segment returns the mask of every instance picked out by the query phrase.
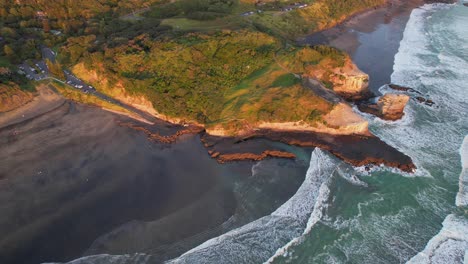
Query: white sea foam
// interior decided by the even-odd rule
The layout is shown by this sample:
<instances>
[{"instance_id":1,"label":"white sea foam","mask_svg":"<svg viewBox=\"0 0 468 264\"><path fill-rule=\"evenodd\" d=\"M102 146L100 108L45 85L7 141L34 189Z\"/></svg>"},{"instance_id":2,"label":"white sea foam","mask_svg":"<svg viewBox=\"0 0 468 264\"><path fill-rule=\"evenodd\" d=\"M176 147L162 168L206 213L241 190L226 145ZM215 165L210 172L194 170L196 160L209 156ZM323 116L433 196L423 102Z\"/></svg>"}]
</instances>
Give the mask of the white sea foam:
<instances>
[{"instance_id":1,"label":"white sea foam","mask_svg":"<svg viewBox=\"0 0 468 264\"><path fill-rule=\"evenodd\" d=\"M423 251L418 254L408 261L409 264L416 264L431 263L435 264L460 263L467 262L466 251L468 248L468 220L463 217L451 214L444 220L442 229L435 237L431 239Z\"/></svg>"},{"instance_id":2,"label":"white sea foam","mask_svg":"<svg viewBox=\"0 0 468 264\"><path fill-rule=\"evenodd\" d=\"M424 112L419 112L419 119L426 118L429 122L418 122L416 134L422 144L410 136L414 149L421 153L416 156L416 165L430 166L441 169L444 177L451 177L456 174L457 166L450 166L451 162L446 158L454 160L456 151L467 130L468 120L466 114L468 107L468 96L466 84L468 83L468 62L463 54L468 54L468 47L465 42L468 35L466 28L467 16L459 16L453 5L439 5L427 5L413 12L402 42L400 51L396 57L392 82L415 87L436 102L436 108L426 108ZM465 217L450 213L446 218L439 233L430 240L423 251L414 256L408 263L467 263L466 253L468 246L468 221ZM444 201L440 194L448 190L437 189L433 184L433 189L427 189L414 195L420 205L440 215L445 215ZM468 202L467 193L467 165L468 154L467 137L465 136L460 150L462 169L459 180L460 189L456 199L456 206L466 206ZM442 17L434 13L446 9L452 11L449 15ZM424 149L424 145L432 146L428 151ZM413 103L409 110L419 107ZM432 19L438 19L438 23L430 23ZM396 129L396 137L403 135Z\"/></svg>"},{"instance_id":3,"label":"white sea foam","mask_svg":"<svg viewBox=\"0 0 468 264\"><path fill-rule=\"evenodd\" d=\"M468 205L468 134L464 139L462 146L460 149L461 160L462 166L462 171L460 175L459 186L459 191L456 198L456 205L460 207L467 207Z\"/></svg>"},{"instance_id":4,"label":"white sea foam","mask_svg":"<svg viewBox=\"0 0 468 264\"><path fill-rule=\"evenodd\" d=\"M155 263L151 260L151 256L144 254L136 254L116 255L100 254L102 255L97 255L84 257L77 259L67 263L68 264L140 264ZM54 263L43 263L46 264L54 264ZM60 263L55 263L55 264L59 264Z\"/></svg>"},{"instance_id":5,"label":"white sea foam","mask_svg":"<svg viewBox=\"0 0 468 264\"><path fill-rule=\"evenodd\" d=\"M369 120L371 130L389 144L410 156L418 169L414 176L434 177L429 173L434 168L445 168L444 175L452 175L455 171L453 167L445 166L445 161L440 158L453 156L459 146L461 136L460 131L468 130L468 118L466 114L468 95L466 87L468 80L468 61L458 57L459 53L468 53L467 47L460 44L458 39L444 39L443 35L460 35L459 27L451 25L450 21L442 21L429 27L433 19L441 18L432 14L438 11L452 9L454 5L438 4L424 6L413 11L404 33L399 50L395 57L394 72L391 78L393 83L410 87L422 92L424 97L428 97L436 103L432 108L411 100L405 110L405 115L402 120L395 122L389 122L366 116ZM379 90L383 93L396 92L384 86Z\"/></svg>"},{"instance_id":6,"label":"white sea foam","mask_svg":"<svg viewBox=\"0 0 468 264\"><path fill-rule=\"evenodd\" d=\"M178 258L168 262L171 263L206 263L213 262L220 263L227 261L234 263L256 263L266 261L273 255L284 254L289 246L297 241L304 233L308 232L321 217L323 208L329 195L329 185L333 174L339 162L329 154L316 147L312 154L309 170L303 183L294 196L271 214L220 236L207 241L201 245L187 252Z\"/></svg>"}]
</instances>

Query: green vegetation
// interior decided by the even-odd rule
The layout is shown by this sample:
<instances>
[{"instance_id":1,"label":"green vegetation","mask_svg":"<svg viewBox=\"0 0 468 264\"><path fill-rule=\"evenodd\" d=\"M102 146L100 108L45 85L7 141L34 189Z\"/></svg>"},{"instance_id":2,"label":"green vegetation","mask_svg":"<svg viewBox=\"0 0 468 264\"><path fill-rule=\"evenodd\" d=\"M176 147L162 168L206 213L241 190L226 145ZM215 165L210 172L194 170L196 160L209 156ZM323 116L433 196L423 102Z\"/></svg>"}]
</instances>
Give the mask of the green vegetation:
<instances>
[{"instance_id":1,"label":"green vegetation","mask_svg":"<svg viewBox=\"0 0 468 264\"><path fill-rule=\"evenodd\" d=\"M54 63L47 59L46 61L47 67L52 75L57 78L62 80L65 79L65 75L64 74L62 65L58 62L56 62Z\"/></svg>"},{"instance_id":2,"label":"green vegetation","mask_svg":"<svg viewBox=\"0 0 468 264\"><path fill-rule=\"evenodd\" d=\"M184 16L190 19L201 20L210 20L230 14L237 3L237 1L233 0L180 0L156 6L149 12L148 11L148 16L161 19L173 17L178 16Z\"/></svg>"},{"instance_id":3,"label":"green vegetation","mask_svg":"<svg viewBox=\"0 0 468 264\"><path fill-rule=\"evenodd\" d=\"M122 113L131 114L130 111L120 106L110 103L92 95L82 93L81 91L75 90L65 86L65 85L56 81L48 81L47 83L52 86L66 98L78 102L88 104L107 109L120 112Z\"/></svg>"},{"instance_id":4,"label":"green vegetation","mask_svg":"<svg viewBox=\"0 0 468 264\"><path fill-rule=\"evenodd\" d=\"M246 123L303 121L314 123L321 118L308 118L314 108L321 116L331 110L331 105L317 96L309 89L301 86L301 78L297 78L293 73L301 75L307 72L309 65L324 67L338 67L346 57L344 53L324 47L283 49L280 41L264 33L248 31L224 31L211 35L196 33L187 34L174 40L156 41L150 42L144 34L119 47L109 48L104 51L86 52L80 60L82 62L73 68L74 73L100 90L112 96L121 96L121 90L114 87L124 87L127 94L138 97L142 95L151 101L158 112L167 116L193 120L209 126L222 125L226 128L234 128Z\"/></svg>"},{"instance_id":5,"label":"green vegetation","mask_svg":"<svg viewBox=\"0 0 468 264\"><path fill-rule=\"evenodd\" d=\"M150 99L160 112L169 116L178 117L184 117L204 123L216 120L221 111L224 92L227 88L235 86L243 79L253 72L273 62L274 50L281 46L271 37L260 33L244 31L238 32L228 32L224 31L212 36L201 34L190 34L173 41L148 41L147 36L141 36L131 41L126 45L89 54L82 60L85 67L89 70L93 70L106 77L108 82L107 89L101 84L94 82L94 86L112 93L111 89L119 82L131 94L141 94ZM75 73L86 80L90 75L86 72L80 72L75 66Z\"/></svg>"},{"instance_id":6,"label":"green vegetation","mask_svg":"<svg viewBox=\"0 0 468 264\"><path fill-rule=\"evenodd\" d=\"M21 88L15 83L10 82L8 83L0 83L0 113L10 111L15 109L29 102L34 98L32 93Z\"/></svg>"},{"instance_id":7,"label":"green vegetation","mask_svg":"<svg viewBox=\"0 0 468 264\"><path fill-rule=\"evenodd\" d=\"M273 83L272 84L273 87L288 87L297 84L301 82L301 79L297 77L294 74L288 73L277 77Z\"/></svg>"},{"instance_id":8,"label":"green vegetation","mask_svg":"<svg viewBox=\"0 0 468 264\"><path fill-rule=\"evenodd\" d=\"M355 12L381 4L385 0L304 0L308 7L287 12L282 11L283 7L296 1L270 1L265 5L256 7L253 0L114 0L46 1L24 0L0 0L0 43L4 44L0 52L0 64L4 71L0 76L1 83L19 83L24 90L31 87L26 79L18 74L15 65L26 60L36 60L41 58L40 45L52 46L59 54L56 63L46 62L52 74L63 79L62 65L71 68L76 75L105 93L116 96L142 96L151 102L158 112L167 116L193 120L208 125L230 127L243 126L247 122L278 122L301 121L315 123L331 108L330 104L319 98L301 85L301 79L296 77L320 71L320 79L325 85L332 86L331 76L333 69L345 66L349 59L345 54L330 47L319 46L310 48L286 48L285 40L333 25ZM67 96L86 101L88 97L69 91ZM259 9L264 11L240 16L244 12L254 11Z\"/></svg>"},{"instance_id":9,"label":"green vegetation","mask_svg":"<svg viewBox=\"0 0 468 264\"><path fill-rule=\"evenodd\" d=\"M307 0L300 2L308 4L307 7L286 12L281 11L281 8L296 1L272 1L264 7L261 7L266 11L261 14L249 17L248 20L250 20L253 26L259 30L278 36L285 37L289 39L294 39L298 36L322 30L326 28L331 27L342 21L351 15L366 9L378 6L384 4L386 0Z\"/></svg>"},{"instance_id":10,"label":"green vegetation","mask_svg":"<svg viewBox=\"0 0 468 264\"><path fill-rule=\"evenodd\" d=\"M225 96L225 101L219 122L225 129L235 129L249 124L261 122L284 122L309 121L307 118L312 108L321 116L330 110L331 105L322 99L316 96L311 90L300 85L296 80L299 80L279 66L275 62L256 72L245 79L238 85L226 91ZM308 122L313 124L319 119Z\"/></svg>"},{"instance_id":11,"label":"green vegetation","mask_svg":"<svg viewBox=\"0 0 468 264\"><path fill-rule=\"evenodd\" d=\"M7 86L15 87L17 86L21 89L25 91L35 91L34 87L24 75L22 75L17 72L18 70L16 66L12 65L6 57L1 57L0 55L0 85Z\"/></svg>"}]
</instances>

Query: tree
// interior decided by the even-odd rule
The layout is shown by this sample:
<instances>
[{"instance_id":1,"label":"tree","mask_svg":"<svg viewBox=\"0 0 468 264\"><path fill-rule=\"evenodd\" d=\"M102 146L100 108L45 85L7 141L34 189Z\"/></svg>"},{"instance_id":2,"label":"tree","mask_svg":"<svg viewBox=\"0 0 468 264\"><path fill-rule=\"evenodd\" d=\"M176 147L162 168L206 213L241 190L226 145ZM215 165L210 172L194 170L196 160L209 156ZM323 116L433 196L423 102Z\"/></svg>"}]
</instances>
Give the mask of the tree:
<instances>
[{"instance_id":1,"label":"tree","mask_svg":"<svg viewBox=\"0 0 468 264\"><path fill-rule=\"evenodd\" d=\"M13 49L8 45L4 45L4 49L3 50L5 54L8 58L13 58L15 53Z\"/></svg>"},{"instance_id":2,"label":"tree","mask_svg":"<svg viewBox=\"0 0 468 264\"><path fill-rule=\"evenodd\" d=\"M59 79L65 79L65 77L61 64L57 62L55 63L51 62L48 58L46 61L46 64L49 70L53 75Z\"/></svg>"}]
</instances>

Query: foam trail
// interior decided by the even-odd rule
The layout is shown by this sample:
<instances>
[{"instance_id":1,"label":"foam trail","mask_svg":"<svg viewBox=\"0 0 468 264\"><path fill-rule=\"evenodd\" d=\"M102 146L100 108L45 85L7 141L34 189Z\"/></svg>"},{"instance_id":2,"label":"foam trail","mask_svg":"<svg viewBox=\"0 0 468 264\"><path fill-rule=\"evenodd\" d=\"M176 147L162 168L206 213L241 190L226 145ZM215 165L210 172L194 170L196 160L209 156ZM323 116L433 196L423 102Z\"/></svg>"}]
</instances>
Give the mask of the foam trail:
<instances>
[{"instance_id":1,"label":"foam trail","mask_svg":"<svg viewBox=\"0 0 468 264\"><path fill-rule=\"evenodd\" d=\"M207 241L201 245L187 252L178 258L168 263L221 263L225 262L236 263L259 263L267 260L278 251L277 249L286 246L312 228L321 216L321 209L329 194L328 185L338 163L327 153L316 147L312 154L310 166L305 179L295 195L270 215L259 219L225 234Z\"/></svg>"},{"instance_id":2,"label":"foam trail","mask_svg":"<svg viewBox=\"0 0 468 264\"><path fill-rule=\"evenodd\" d=\"M304 236L308 234L319 220L323 217L323 210L330 195L330 191L329 187L331 179L330 176L326 181L319 186L314 186L314 190L318 188L318 194L314 200L316 200L312 213L311 213L305 229L301 236L295 238L282 247L278 249L274 255L268 259L265 263L273 263L274 259L287 253L287 251L290 247L298 244L302 242ZM314 167L320 170L331 171L331 170L335 171L336 166L333 161L323 164L315 164ZM288 210L282 206L275 213L279 214L284 213L285 209ZM298 193L302 190L299 188ZM322 159L326 159L325 155ZM316 172L320 175L320 171ZM304 195L314 195L312 194L306 194ZM325 153L319 153L322 155ZM312 161L311 163L311 169L312 167Z\"/></svg>"},{"instance_id":3,"label":"foam trail","mask_svg":"<svg viewBox=\"0 0 468 264\"><path fill-rule=\"evenodd\" d=\"M439 233L430 240L423 251L419 253L407 262L409 264L432 263L436 264L455 263L468 263L468 219L462 216L458 216L454 214L449 214L443 222L443 227ZM460 190L456 198L456 205L460 207L467 206L467 182L468 141L468 136L465 136L463 143L460 149L460 153L462 164L462 172L460 176L460 181L459 185Z\"/></svg>"},{"instance_id":4,"label":"foam trail","mask_svg":"<svg viewBox=\"0 0 468 264\"><path fill-rule=\"evenodd\" d=\"M466 251L468 247L468 220L464 217L451 214L443 221L443 227L439 233L429 241L425 249L407 262L409 264L414 264L431 263L435 264L458 263L466 263L468 259L466 257Z\"/></svg>"},{"instance_id":5,"label":"foam trail","mask_svg":"<svg viewBox=\"0 0 468 264\"><path fill-rule=\"evenodd\" d=\"M468 80L468 62L462 59L468 51L468 46L456 37L464 36L466 30L453 24L464 24L468 21L465 16L457 14L456 6L445 4L430 4L414 10L406 27L398 52L395 57L394 71L391 77L392 83L408 86L419 91L436 102L435 107L430 107L411 101L405 109L405 115L402 120L395 122L388 122L369 116L371 129L374 133L388 143L411 157L418 168L415 176L423 176L432 177L433 168L446 167L441 157L449 157L457 150L464 135L463 130L467 129L466 110L468 106L466 91L466 84ZM457 23L430 16L438 12L450 12L457 16ZM380 90L383 93L396 93L384 85Z\"/></svg>"},{"instance_id":6,"label":"foam trail","mask_svg":"<svg viewBox=\"0 0 468 264\"><path fill-rule=\"evenodd\" d=\"M117 255L112 255L104 254L98 255L83 257L72 261L66 264L138 264L155 263L151 260L151 256L143 254L137 254ZM60 264L58 263L43 263L46 264Z\"/></svg>"},{"instance_id":7,"label":"foam trail","mask_svg":"<svg viewBox=\"0 0 468 264\"><path fill-rule=\"evenodd\" d=\"M461 159L462 167L462 171L460 175L459 186L459 191L456 198L456 205L459 207L467 207L468 205L468 134L464 139L462 146L460 150Z\"/></svg>"}]
</instances>

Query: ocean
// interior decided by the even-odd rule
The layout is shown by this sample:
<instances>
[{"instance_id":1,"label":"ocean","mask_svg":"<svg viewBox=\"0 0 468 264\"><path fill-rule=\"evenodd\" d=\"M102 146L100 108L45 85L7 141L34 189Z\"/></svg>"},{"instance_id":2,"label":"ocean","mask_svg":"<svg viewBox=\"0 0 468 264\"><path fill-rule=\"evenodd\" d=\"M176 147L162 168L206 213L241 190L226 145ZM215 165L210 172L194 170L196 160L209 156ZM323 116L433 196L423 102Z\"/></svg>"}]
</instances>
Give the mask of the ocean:
<instances>
[{"instance_id":1,"label":"ocean","mask_svg":"<svg viewBox=\"0 0 468 264\"><path fill-rule=\"evenodd\" d=\"M393 65L392 83L411 87L436 103L431 107L411 100L405 111L404 119L396 122L389 122L367 115L371 131L389 144L411 157L418 168L414 175L383 167L375 168L369 173L363 168L353 168L318 148L313 150L305 179L291 198L267 215L230 230L199 245L167 263L401 263L468 263L468 138L468 18L468 8L458 4L430 4L414 10L408 22ZM141 253L115 256L101 255L81 258L70 263L151 263L155 261L150 254ZM396 92L384 85L378 90L383 93ZM252 178L256 174L254 170L263 168L261 163L252 171Z\"/></svg>"}]
</instances>

